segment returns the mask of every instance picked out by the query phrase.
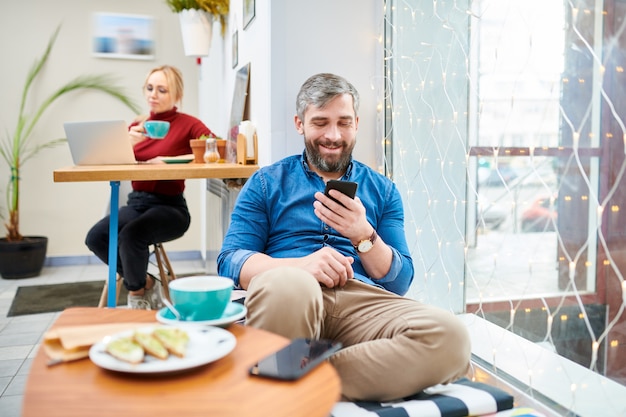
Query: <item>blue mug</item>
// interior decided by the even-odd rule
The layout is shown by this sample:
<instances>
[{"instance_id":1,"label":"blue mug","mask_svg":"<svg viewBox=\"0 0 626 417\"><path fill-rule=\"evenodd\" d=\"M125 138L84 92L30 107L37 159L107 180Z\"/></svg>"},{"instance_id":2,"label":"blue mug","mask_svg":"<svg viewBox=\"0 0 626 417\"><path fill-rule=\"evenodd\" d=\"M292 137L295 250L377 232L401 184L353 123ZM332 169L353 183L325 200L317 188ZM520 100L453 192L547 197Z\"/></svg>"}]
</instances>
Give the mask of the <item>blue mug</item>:
<instances>
[{"instance_id":1,"label":"blue mug","mask_svg":"<svg viewBox=\"0 0 626 417\"><path fill-rule=\"evenodd\" d=\"M144 122L143 126L146 132L146 136L155 139L161 139L165 137L169 130L170 123L166 121L157 121L152 120Z\"/></svg>"},{"instance_id":2,"label":"blue mug","mask_svg":"<svg viewBox=\"0 0 626 417\"><path fill-rule=\"evenodd\" d=\"M226 308L230 302L233 285L233 280L229 278L214 276L194 276L192 277L178 278L170 282L169 286L170 298L174 308L178 311L181 316L181 320L188 321L200 321L213 320L222 317Z\"/></svg>"}]
</instances>

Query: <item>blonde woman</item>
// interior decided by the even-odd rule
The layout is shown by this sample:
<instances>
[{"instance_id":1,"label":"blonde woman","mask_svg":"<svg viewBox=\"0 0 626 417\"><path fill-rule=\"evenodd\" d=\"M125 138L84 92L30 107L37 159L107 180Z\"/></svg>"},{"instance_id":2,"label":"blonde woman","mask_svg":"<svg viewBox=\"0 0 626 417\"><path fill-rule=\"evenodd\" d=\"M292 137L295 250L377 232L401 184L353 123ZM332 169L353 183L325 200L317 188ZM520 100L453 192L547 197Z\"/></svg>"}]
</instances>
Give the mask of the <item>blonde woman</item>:
<instances>
[{"instance_id":1,"label":"blonde woman","mask_svg":"<svg viewBox=\"0 0 626 417\"><path fill-rule=\"evenodd\" d=\"M161 307L160 285L155 278L147 273L150 244L171 241L184 235L188 228L191 220L184 194L185 184L184 180L154 181L132 181L132 191L128 196L127 205L120 208L119 213L117 272L123 277L123 282L128 291L128 307L134 309L157 309ZM149 115L137 118L129 127L129 135L137 161L150 161L161 156L176 156L192 153L188 140L205 135L214 136L213 132L201 121L195 117L178 111L183 95L183 81L181 73L177 68L165 65L155 68L148 73L143 88L144 94L149 110ZM106 216L92 227L88 233L85 242L88 247L99 259L108 264L109 217ZM151 139L146 136L143 124L146 120L162 120L170 123L169 131L163 139Z\"/></svg>"}]
</instances>

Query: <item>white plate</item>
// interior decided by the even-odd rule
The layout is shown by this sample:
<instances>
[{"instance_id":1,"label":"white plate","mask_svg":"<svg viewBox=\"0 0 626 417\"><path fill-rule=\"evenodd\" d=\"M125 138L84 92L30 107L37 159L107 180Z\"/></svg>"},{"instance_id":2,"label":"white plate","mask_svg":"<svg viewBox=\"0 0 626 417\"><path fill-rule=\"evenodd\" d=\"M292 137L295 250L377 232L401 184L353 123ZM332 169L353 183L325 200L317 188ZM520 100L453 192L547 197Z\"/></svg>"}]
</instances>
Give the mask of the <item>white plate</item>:
<instances>
[{"instance_id":1,"label":"white plate","mask_svg":"<svg viewBox=\"0 0 626 417\"><path fill-rule=\"evenodd\" d=\"M105 352L105 347L109 342L118 338L131 336L134 331L150 332L160 326L146 326L135 330L125 331L105 338L91 347L89 352L89 356L93 363L102 368L114 371L141 374L163 373L174 372L195 368L218 360L230 353L236 347L236 339L233 334L221 328L211 327L194 329L190 328L185 329L190 339L187 346L185 357L181 358L171 355L164 361L146 354L143 362L138 364L131 364L117 359Z\"/></svg>"},{"instance_id":2,"label":"white plate","mask_svg":"<svg viewBox=\"0 0 626 417\"><path fill-rule=\"evenodd\" d=\"M222 316L217 319L201 321L178 321L167 307L162 308L157 312L156 317L157 321L164 324L174 325L186 328L190 327L205 326L210 326L225 327L245 317L247 310L245 306L240 303L234 302L230 302Z\"/></svg>"}]
</instances>

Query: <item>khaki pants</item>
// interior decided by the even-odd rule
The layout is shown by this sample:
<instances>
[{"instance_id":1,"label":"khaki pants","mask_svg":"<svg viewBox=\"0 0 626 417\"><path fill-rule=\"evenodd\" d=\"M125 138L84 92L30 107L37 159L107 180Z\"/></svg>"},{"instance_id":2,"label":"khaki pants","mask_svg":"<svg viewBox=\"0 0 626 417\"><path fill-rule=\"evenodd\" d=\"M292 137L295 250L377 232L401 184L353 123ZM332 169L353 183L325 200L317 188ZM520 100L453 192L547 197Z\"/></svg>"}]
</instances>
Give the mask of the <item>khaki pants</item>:
<instances>
[{"instance_id":1,"label":"khaki pants","mask_svg":"<svg viewBox=\"0 0 626 417\"><path fill-rule=\"evenodd\" d=\"M350 280L343 288L331 289L321 287L314 277L301 269L288 267L274 269L258 275L250 283L246 298L247 315L246 324L282 335L291 339L299 337L331 339L341 341L344 347L329 359L341 378L343 400L354 401L360 400L387 401L408 396L435 384L451 382L465 375L468 371L471 350L469 336L464 325L450 312L406 298L356 280Z\"/></svg>"}]
</instances>

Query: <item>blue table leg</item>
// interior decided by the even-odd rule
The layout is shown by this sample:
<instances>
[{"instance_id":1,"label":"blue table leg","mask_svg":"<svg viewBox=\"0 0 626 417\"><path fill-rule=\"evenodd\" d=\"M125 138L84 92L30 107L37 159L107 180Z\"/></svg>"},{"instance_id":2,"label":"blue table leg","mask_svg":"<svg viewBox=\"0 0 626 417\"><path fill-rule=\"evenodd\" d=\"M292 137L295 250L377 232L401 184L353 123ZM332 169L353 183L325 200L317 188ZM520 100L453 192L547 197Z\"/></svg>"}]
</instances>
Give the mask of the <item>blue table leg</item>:
<instances>
[{"instance_id":1,"label":"blue table leg","mask_svg":"<svg viewBox=\"0 0 626 417\"><path fill-rule=\"evenodd\" d=\"M110 199L110 214L109 237L109 254L108 258L109 262L108 290L107 297L107 307L112 308L116 308L116 290L117 260L118 232L119 193L120 181L110 181L111 192Z\"/></svg>"}]
</instances>

